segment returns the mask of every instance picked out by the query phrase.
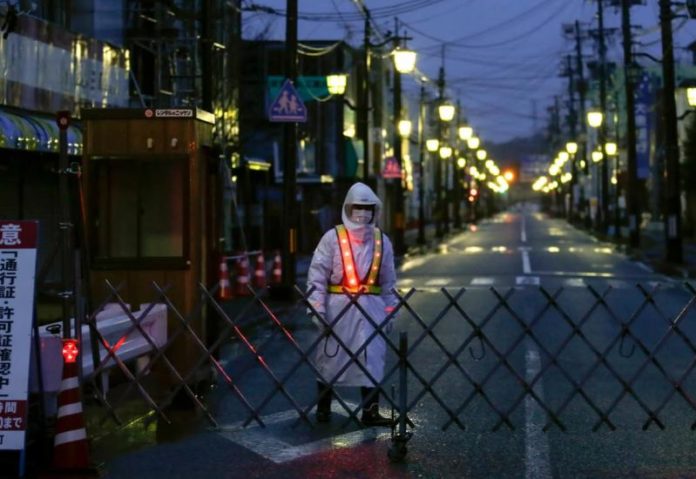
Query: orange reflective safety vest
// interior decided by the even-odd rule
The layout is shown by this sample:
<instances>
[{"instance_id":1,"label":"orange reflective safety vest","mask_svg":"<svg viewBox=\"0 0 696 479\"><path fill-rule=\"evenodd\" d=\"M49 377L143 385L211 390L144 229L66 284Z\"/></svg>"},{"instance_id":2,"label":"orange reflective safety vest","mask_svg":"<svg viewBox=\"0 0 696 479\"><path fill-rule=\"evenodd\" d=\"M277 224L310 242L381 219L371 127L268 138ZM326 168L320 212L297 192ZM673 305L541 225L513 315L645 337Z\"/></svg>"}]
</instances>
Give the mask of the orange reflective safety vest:
<instances>
[{"instance_id":1,"label":"orange reflective safety vest","mask_svg":"<svg viewBox=\"0 0 696 479\"><path fill-rule=\"evenodd\" d=\"M374 241L373 256L370 268L365 278L361 282L358 278L358 274L356 268L348 233L344 225L339 225L335 228L337 233L343 267L343 277L342 284L328 286L328 293L343 293L347 291L351 293L376 294L381 294L381 288L378 283L378 279L381 265L382 253L382 234L380 229L374 227Z\"/></svg>"}]
</instances>

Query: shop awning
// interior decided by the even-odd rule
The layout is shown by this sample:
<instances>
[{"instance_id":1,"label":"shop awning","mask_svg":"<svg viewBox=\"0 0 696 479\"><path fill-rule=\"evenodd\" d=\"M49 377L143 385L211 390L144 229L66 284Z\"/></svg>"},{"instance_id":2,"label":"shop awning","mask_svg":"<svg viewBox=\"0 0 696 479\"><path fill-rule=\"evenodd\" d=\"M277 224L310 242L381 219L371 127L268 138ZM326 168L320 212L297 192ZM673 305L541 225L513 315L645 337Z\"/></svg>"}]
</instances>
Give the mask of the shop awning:
<instances>
[{"instance_id":1,"label":"shop awning","mask_svg":"<svg viewBox=\"0 0 696 479\"><path fill-rule=\"evenodd\" d=\"M12 110L5 108L0 108L0 148L14 149L45 152L58 152L59 132L55 119L47 115L39 115L17 110ZM80 155L82 151L82 133L79 127L75 125L70 125L67 130L68 154L73 155Z\"/></svg>"}]
</instances>

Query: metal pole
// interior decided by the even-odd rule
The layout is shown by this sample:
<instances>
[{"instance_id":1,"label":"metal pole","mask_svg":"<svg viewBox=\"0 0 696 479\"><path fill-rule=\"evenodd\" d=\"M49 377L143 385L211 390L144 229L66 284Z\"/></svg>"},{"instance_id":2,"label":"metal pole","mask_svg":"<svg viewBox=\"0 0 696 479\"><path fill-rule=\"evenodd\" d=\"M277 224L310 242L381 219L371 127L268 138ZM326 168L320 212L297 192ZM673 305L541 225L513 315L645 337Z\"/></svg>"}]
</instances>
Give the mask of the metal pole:
<instances>
[{"instance_id":1,"label":"metal pole","mask_svg":"<svg viewBox=\"0 0 696 479\"><path fill-rule=\"evenodd\" d=\"M443 225L444 215L444 207L442 199L442 167L438 152L435 152L436 160L436 173L435 190L436 196L435 200L436 222L436 235L440 240L444 235ZM439 72L437 84L438 84L438 106L444 101L444 67L441 65ZM442 147L443 136L442 131L442 122L438 117L438 139L440 143Z\"/></svg>"},{"instance_id":2,"label":"metal pole","mask_svg":"<svg viewBox=\"0 0 696 479\"><path fill-rule=\"evenodd\" d=\"M404 200L402 178L388 180L394 182L394 205L392 222L394 246L394 253L399 256L405 254L404 231ZM402 139L399 132L399 123L401 119L402 100L401 95L401 74L397 69L395 64L393 64L394 83L393 86L393 130L394 134L393 138L395 159L401 172L403 165ZM394 48L398 47L399 43L398 28L398 20L395 18L395 27Z\"/></svg>"},{"instance_id":3,"label":"metal pole","mask_svg":"<svg viewBox=\"0 0 696 479\"><path fill-rule=\"evenodd\" d=\"M640 208L638 202L638 194L636 135L634 84L634 79L631 73L633 68L631 22L630 17L631 0L622 0L622 22L624 67L627 129L626 135L627 149L627 168L626 203L629 231L628 248L640 248Z\"/></svg>"},{"instance_id":4,"label":"metal pole","mask_svg":"<svg viewBox=\"0 0 696 479\"><path fill-rule=\"evenodd\" d=\"M69 170L67 151L67 130L70 116L68 112L59 112L59 175L60 221L59 225L61 242L61 286L62 326L63 338L77 338L77 323L73 332L71 328L72 307L74 303L74 290L72 280L73 276L74 232L74 225L71 213L70 196L68 177L72 174Z\"/></svg>"},{"instance_id":5,"label":"metal pole","mask_svg":"<svg viewBox=\"0 0 696 479\"><path fill-rule=\"evenodd\" d=\"M585 96L586 88L584 76L584 64L582 50L582 38L580 32L579 22L575 20L575 29L576 71L578 78L578 88L579 103L578 108L579 118L580 134L581 138L578 142L578 152L575 158L577 164L579 154L580 161L584 163L583 173L587 176L589 172L589 164L587 160L587 126L585 116ZM585 183L580 188L580 202L587 208L590 206L585 203L586 198L585 191ZM589 209L585 211L586 217L585 226L589 227L590 216Z\"/></svg>"},{"instance_id":6,"label":"metal pole","mask_svg":"<svg viewBox=\"0 0 696 479\"><path fill-rule=\"evenodd\" d=\"M675 96L675 80L673 47L671 2L667 0L660 0L660 14L662 49L663 91L663 116L665 151L666 201L665 205L666 237L666 260L680 264L683 259L681 231L681 221L679 156Z\"/></svg>"},{"instance_id":7,"label":"metal pole","mask_svg":"<svg viewBox=\"0 0 696 479\"><path fill-rule=\"evenodd\" d=\"M425 101L425 84L421 83L420 91L419 112L419 134L418 138L419 144L419 206L418 214L419 218L418 235L418 241L419 245L426 245L425 224L425 218L424 193L425 183L424 179L425 173Z\"/></svg>"},{"instance_id":8,"label":"metal pole","mask_svg":"<svg viewBox=\"0 0 696 479\"><path fill-rule=\"evenodd\" d=\"M362 136L363 148L363 170L362 172L363 182L367 184L369 180L369 161L370 157L369 150L369 108L370 98L369 85L370 63L370 18L369 11L363 4L365 18L364 25L363 55L359 113L358 122Z\"/></svg>"},{"instance_id":9,"label":"metal pole","mask_svg":"<svg viewBox=\"0 0 696 479\"><path fill-rule=\"evenodd\" d=\"M460 209L461 203L461 175L457 164L459 152L459 148L456 148L452 157L453 177L453 217L454 215L453 226L454 229L460 229L462 225L461 222L461 213ZM457 101L457 126L460 124L461 106L459 99ZM460 146L460 141L456 127L454 132L456 144Z\"/></svg>"},{"instance_id":10,"label":"metal pole","mask_svg":"<svg viewBox=\"0 0 696 479\"><path fill-rule=\"evenodd\" d=\"M598 137L603 155L601 170L601 217L598 223L599 231L603 234L607 233L608 219L609 196L608 187L609 183L608 178L608 156L606 150L606 125L608 120L607 115L607 110L606 61L606 50L604 30L604 23L603 0L597 0L598 9L599 45L600 106L601 111L603 116L603 120L598 131Z\"/></svg>"},{"instance_id":11,"label":"metal pole","mask_svg":"<svg viewBox=\"0 0 696 479\"><path fill-rule=\"evenodd\" d=\"M283 196L283 207L284 213L282 218L284 235L283 248L283 257L282 280L284 295L292 295L293 287L296 281L297 224L296 207L296 172L297 150L296 145L297 125L294 121L283 124L284 165L283 172L284 187ZM297 22L298 0L287 0L286 35L286 75L289 80L294 83L297 77Z\"/></svg>"},{"instance_id":12,"label":"metal pole","mask_svg":"<svg viewBox=\"0 0 696 479\"><path fill-rule=\"evenodd\" d=\"M568 85L569 101L569 120L570 134L572 141L577 141L577 133L576 128L577 122L577 118L575 110L575 97L574 93L575 89L574 73L572 63L571 55L567 55L567 65L569 81ZM570 196L569 206L567 216L571 223L574 219L575 186L577 182L577 168L575 155L573 154L571 158L571 172L572 176L569 188Z\"/></svg>"}]
</instances>

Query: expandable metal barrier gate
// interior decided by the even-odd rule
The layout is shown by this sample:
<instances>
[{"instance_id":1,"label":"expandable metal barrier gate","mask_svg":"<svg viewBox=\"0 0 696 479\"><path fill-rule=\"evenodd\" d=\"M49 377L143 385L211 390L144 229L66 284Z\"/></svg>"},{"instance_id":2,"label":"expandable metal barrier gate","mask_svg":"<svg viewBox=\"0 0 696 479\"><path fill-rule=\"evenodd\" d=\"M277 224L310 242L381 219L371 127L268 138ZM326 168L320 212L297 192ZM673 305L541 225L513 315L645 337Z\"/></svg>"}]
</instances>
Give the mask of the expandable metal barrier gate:
<instances>
[{"instance_id":1,"label":"expandable metal barrier gate","mask_svg":"<svg viewBox=\"0 0 696 479\"><path fill-rule=\"evenodd\" d=\"M577 322L558 301L564 288L552 292L542 287L535 288L545 300L544 307L531 318L524 318L509 302L518 289L512 288L502 292L492 288L488 289L495 299L495 305L477 321L459 305L466 289L451 292L445 288L439 290L446 300L446 306L428 323L408 302L418 290L412 289L402 295L396 291L399 303L382 324L377 324L360 305L359 294L344 293L349 300L329 326L333 326L352 308L356 308L371 324L373 331L361 347L353 352L334 333L330 334L351 359L333 378L327 378L326 384L332 386L351 364L356 364L374 385L375 391L388 401L395 421L389 458L397 462L405 457L413 425L407 416L426 395L430 396L449 417L441 427L446 431L452 424L465 428L460 416L475 398L481 398L498 418L493 430L506 426L511 430L516 429L510 416L528 395L543 409L548 419L544 431L553 425L566 432L561 416L575 396L580 396L598 418L591 430L596 431L604 424L611 430L617 429L611 417L624 397L633 398L647 418L642 427L646 430L652 423L663 430L666 426L659 417L674 395L678 395L696 412L696 403L687 390L686 381L696 365L696 344L680 326L696 299L696 291L688 282L684 286L690 297L675 317L669 317L658 305L655 296L660 290L659 285L649 289L639 283L636 288L642 298L627 320L622 319L607 302L608 295L615 290L610 287L602 291L586 285L593 302ZM115 401L110 401L94 381L94 396L117 422L121 420L115 410L134 386L151 409L169 423L166 408L177 394L183 390L214 428L219 426L213 414L190 386L196 370L208 363L216 370L221 381L240 401L248 414L244 427L254 421L260 426L265 426L261 413L277 394L282 394L298 414L297 421L313 426L309 413L317 404L317 399L305 406L298 403L286 386L290 378L304 365L320 378L310 356L324 337L319 334L305 349L257 291L249 288L255 296L233 319L215 299L216 288L210 291L200 284L201 301L188 317L184 317L169 300L166 290L153 282L158 298L152 302L164 302L179 324L164 346L158 349L139 324L141 317L134 317L128 310L116 287L107 282L110 294L98 310L109 302L119 302L133 324L130 332L139 330L153 347L154 355L146 368L135 374L117 357L115 345L108 344L95 326L95 315L90 316L88 323L108 354L95 369L93 378L98 376L108 358L112 358L129 382L127 390ZM274 385L271 391L254 407L214 354L232 335L242 343ZM257 302L273 326L287 339L287 344L300 356L281 378L264 361L259 349L242 330L240 322ZM385 374L381 384L373 378L359 358L369 343L380 335L398 360ZM673 389L657 406L651 408L635 391L636 382L650 364L662 374ZM656 356L672 336L678 336L694 355L688 366L678 377L672 377ZM180 374L165 353L180 335L189 335L200 348L201 356L188 374ZM454 408L450 407L433 387L450 367L454 367L473 390ZM560 365L559 356L574 338L580 340L593 355L593 363L579 380ZM532 342L548 360L531 379L525 377L513 367L511 355L525 339ZM555 409L535 392L535 386L551 367L555 367L572 388ZM425 378L408 358L426 338L430 339L447 360L430 379ZM621 386L621 391L605 409L583 389L600 366ZM555 349L548 348L533 329L549 310L555 312L563 321L570 331ZM501 367L518 383L522 390L505 409L495 403L486 390ZM483 330L500 311L509 316L521 331L505 349L498 348ZM455 350L449 350L433 330L451 312L456 312L470 330ZM583 326L601 309L619 330L603 348L595 346L583 331ZM667 329L651 348L630 328L650 305ZM197 317L207 304L225 325L215 342L207 346L190 325L192 318ZM143 379L156 363L179 381L172 390L157 402L145 388ZM396 345L383 330L384 326L397 316L423 329L409 346L407 332L401 332ZM617 346L621 357L631 357L637 347L644 356L637 369L626 377L610 362L609 355ZM497 363L478 381L467 369L461 356L467 348L473 361L481 361L490 351ZM335 399L348 415L344 424L360 423L357 416L363 405L354 408L336 393ZM384 390L383 384L398 371L399 396L394 398ZM407 385L409 372L421 384L409 402ZM307 299L311 293L298 290L303 299L300 307L319 317L318 313ZM696 421L691 424L691 430L696 430Z\"/></svg>"}]
</instances>

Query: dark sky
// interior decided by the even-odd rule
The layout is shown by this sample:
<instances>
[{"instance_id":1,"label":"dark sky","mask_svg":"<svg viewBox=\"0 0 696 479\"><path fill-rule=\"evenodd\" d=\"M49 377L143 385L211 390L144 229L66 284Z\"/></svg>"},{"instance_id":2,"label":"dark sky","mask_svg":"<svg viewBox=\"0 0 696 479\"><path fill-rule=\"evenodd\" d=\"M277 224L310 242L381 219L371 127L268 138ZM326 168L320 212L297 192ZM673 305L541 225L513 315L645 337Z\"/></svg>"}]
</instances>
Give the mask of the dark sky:
<instances>
[{"instance_id":1,"label":"dark sky","mask_svg":"<svg viewBox=\"0 0 696 479\"><path fill-rule=\"evenodd\" d=\"M460 100L466 117L484 141L499 142L518 136L526 136L546 124L547 110L555 95L565 94L568 80L559 78L560 65L567 54L571 53L575 43L563 37L562 25L579 21L587 28L596 28L597 5L595 0L366 0L365 4L374 14L375 22L383 33L394 29L394 18L398 16L401 32L413 38L407 45L419 53L418 70L434 80L441 64L443 47L447 85L450 97ZM361 44L363 33L363 22L355 0L299 0L300 18L305 14L313 19L300 19L299 39L342 39L356 46ZM643 4L632 8L635 39L640 45L635 49L659 56L661 47L657 0L648 0ZM251 39L266 29L271 38L284 39L284 17L277 15L256 12L244 14L244 36ZM683 48L696 39L696 21L678 17L673 24L675 31L675 55L678 61L690 62L691 55ZM609 41L608 59L623 63L619 11L605 0L605 26L616 30L613 41ZM285 11L286 0L245 0L244 5L262 5ZM404 93L416 101L418 84L412 79L405 79ZM588 39L583 52L589 57L596 51L594 42ZM649 65L651 61L641 59L641 63Z\"/></svg>"}]
</instances>

